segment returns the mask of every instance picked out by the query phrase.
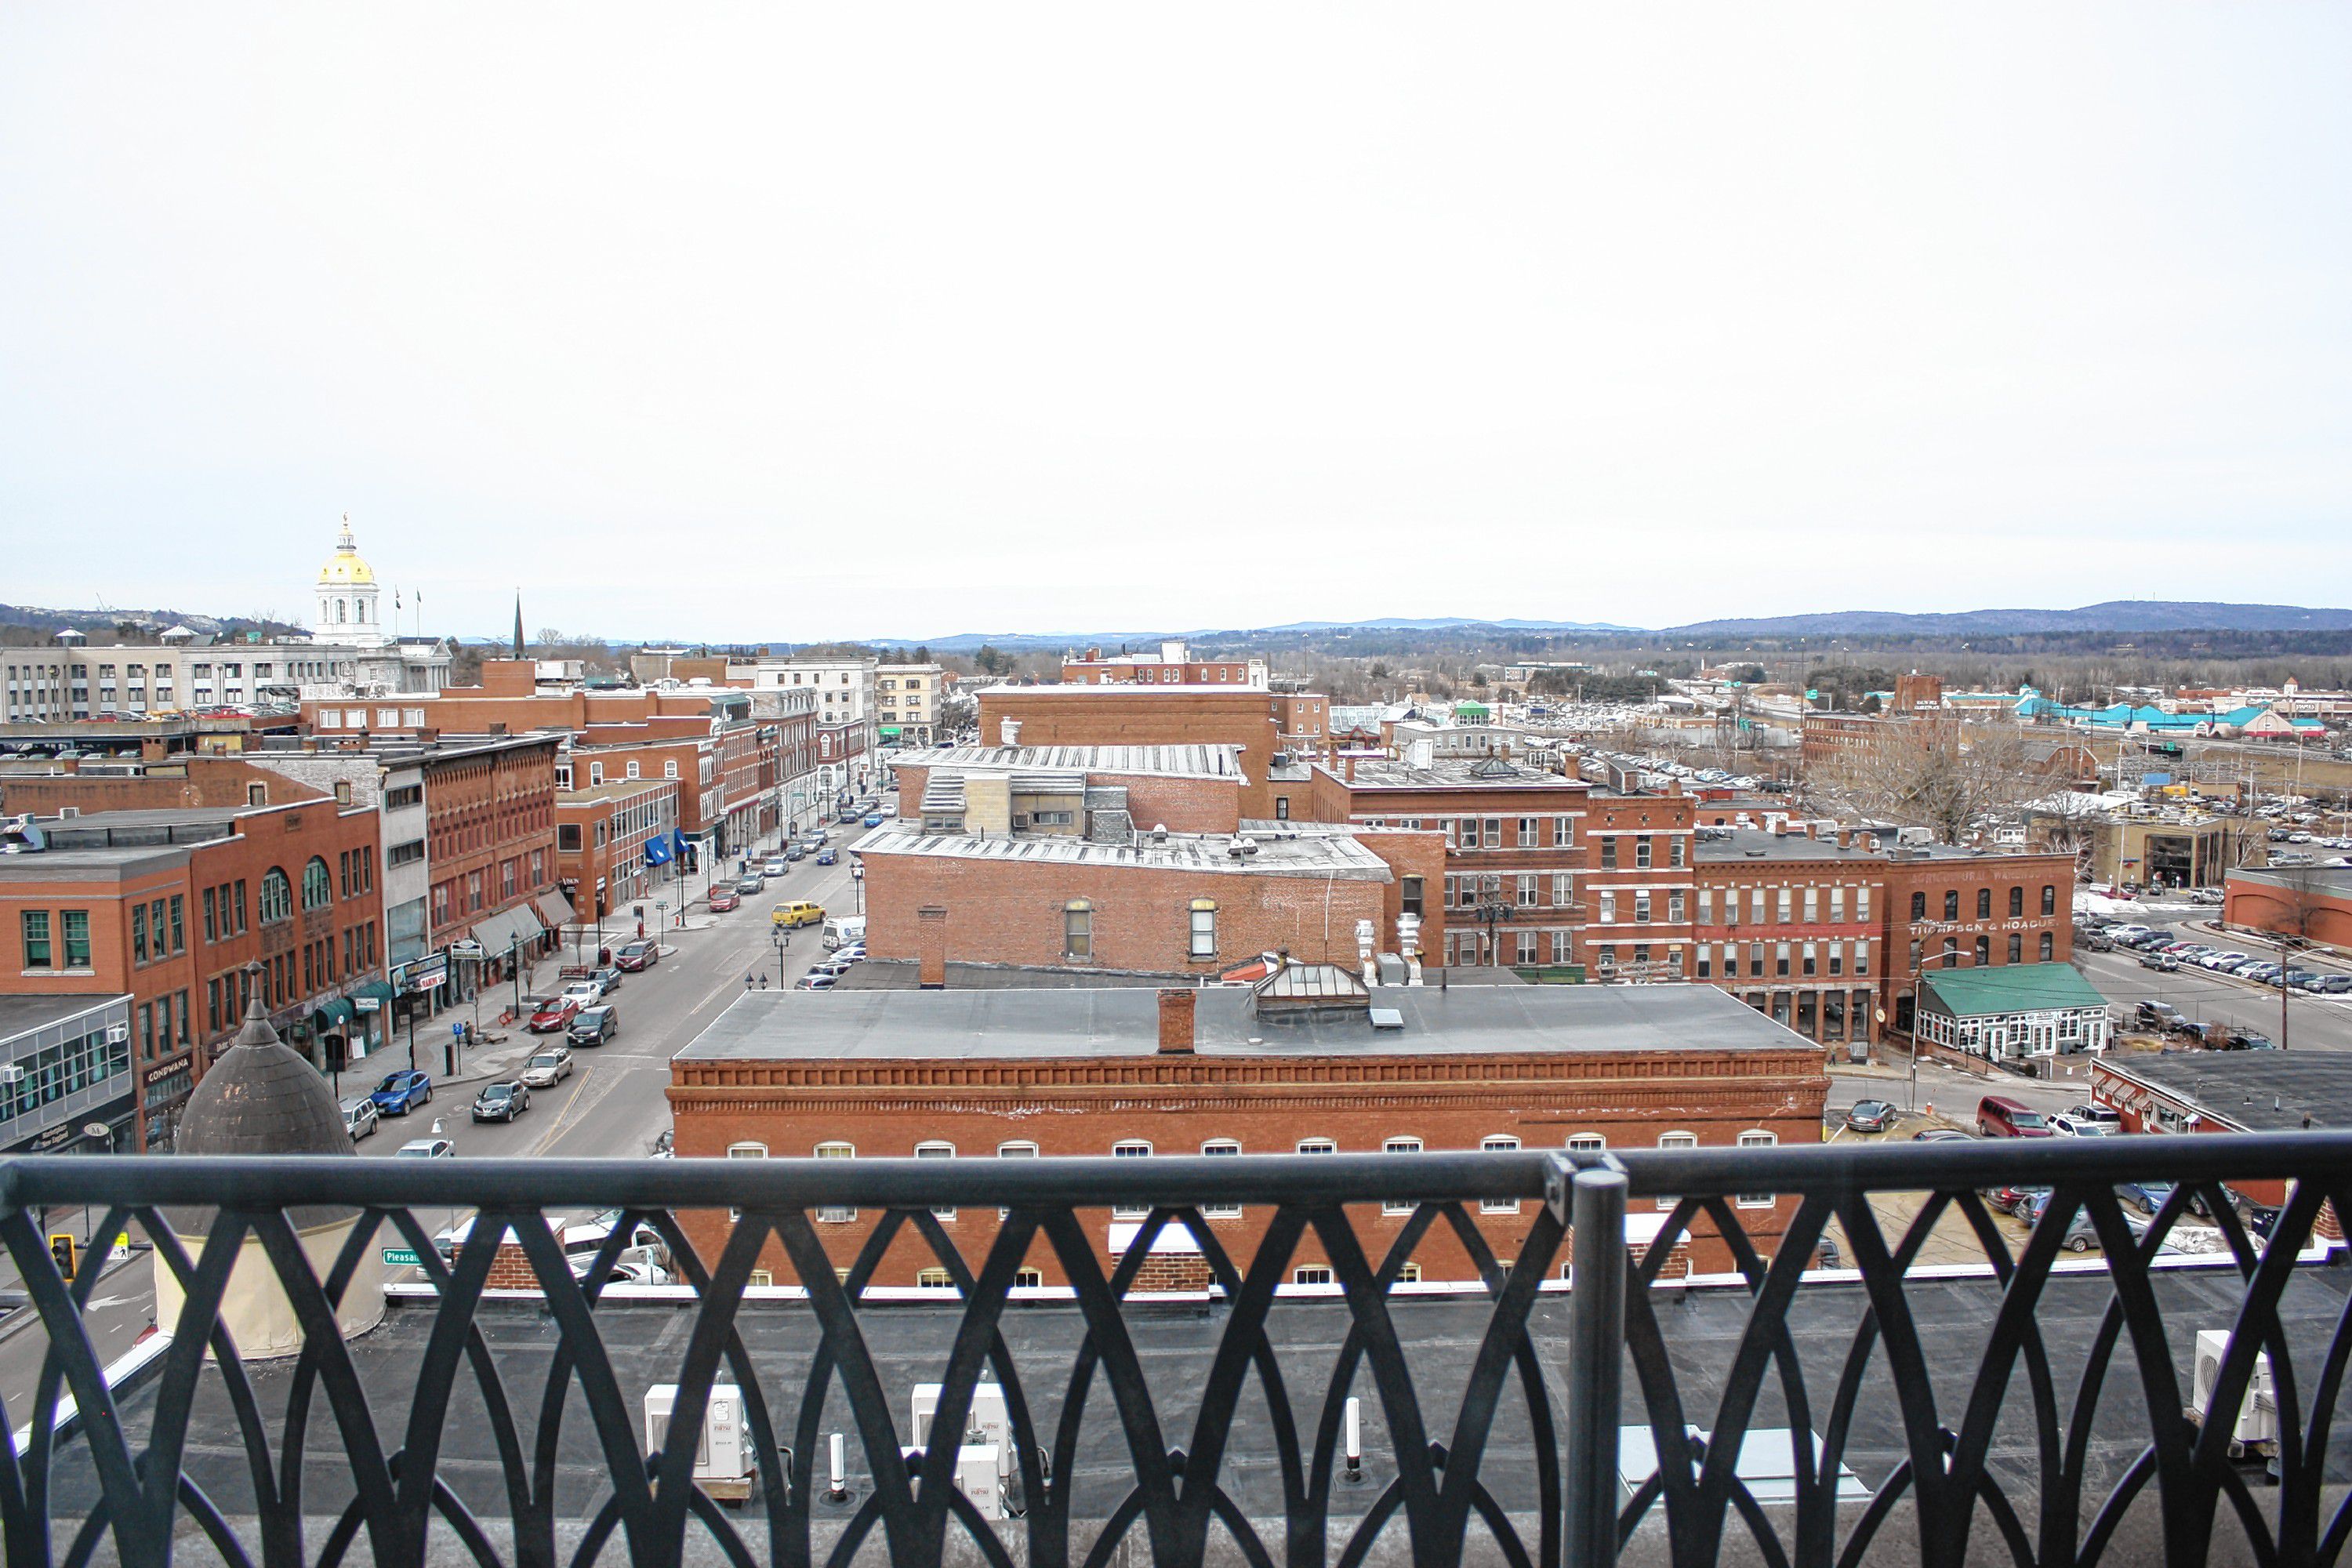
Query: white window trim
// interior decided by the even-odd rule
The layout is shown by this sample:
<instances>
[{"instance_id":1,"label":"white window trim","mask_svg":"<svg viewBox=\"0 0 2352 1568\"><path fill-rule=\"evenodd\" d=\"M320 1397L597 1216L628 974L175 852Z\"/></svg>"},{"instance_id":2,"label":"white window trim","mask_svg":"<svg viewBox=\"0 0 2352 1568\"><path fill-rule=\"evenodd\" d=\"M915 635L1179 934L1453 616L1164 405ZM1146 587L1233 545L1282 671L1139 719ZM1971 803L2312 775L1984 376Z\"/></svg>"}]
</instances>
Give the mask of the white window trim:
<instances>
[{"instance_id":1,"label":"white window trim","mask_svg":"<svg viewBox=\"0 0 2352 1568\"><path fill-rule=\"evenodd\" d=\"M1483 1214L1498 1214L1517 1215L1521 1210L1520 1201L1511 1198L1481 1197L1478 1211ZM1519 1138L1510 1135L1492 1135L1483 1139L1480 1147L1482 1152L1507 1152L1519 1151L1522 1146Z\"/></svg>"},{"instance_id":2,"label":"white window trim","mask_svg":"<svg viewBox=\"0 0 2352 1568\"><path fill-rule=\"evenodd\" d=\"M1739 1133L1737 1142L1740 1149L1777 1147L1778 1135L1767 1130L1755 1129ZM1735 1206L1743 1209L1769 1209L1774 1205L1777 1196L1771 1193L1753 1194L1742 1193L1735 1195Z\"/></svg>"},{"instance_id":3,"label":"white window trim","mask_svg":"<svg viewBox=\"0 0 2352 1568\"><path fill-rule=\"evenodd\" d=\"M1112 1158L1148 1158L1153 1153L1153 1146L1149 1141L1135 1139L1122 1139L1114 1142L1110 1152ZM1114 1219L1135 1220L1148 1217L1150 1211L1149 1205L1141 1207L1114 1205L1111 1212Z\"/></svg>"},{"instance_id":4,"label":"white window trim","mask_svg":"<svg viewBox=\"0 0 2352 1568\"><path fill-rule=\"evenodd\" d=\"M1201 1147L1202 1156L1224 1157L1238 1156L1244 1152L1238 1140L1222 1138L1205 1141ZM1243 1206L1236 1203L1203 1203L1199 1210L1204 1218L1239 1218L1243 1214Z\"/></svg>"},{"instance_id":5,"label":"white window trim","mask_svg":"<svg viewBox=\"0 0 2352 1568\"><path fill-rule=\"evenodd\" d=\"M1662 1150L1672 1149L1696 1148L1700 1142L1696 1133L1677 1131L1660 1134L1656 1146ZM1655 1201L1654 1206L1661 1211L1670 1211L1679 1203L1679 1195L1662 1194Z\"/></svg>"}]
</instances>

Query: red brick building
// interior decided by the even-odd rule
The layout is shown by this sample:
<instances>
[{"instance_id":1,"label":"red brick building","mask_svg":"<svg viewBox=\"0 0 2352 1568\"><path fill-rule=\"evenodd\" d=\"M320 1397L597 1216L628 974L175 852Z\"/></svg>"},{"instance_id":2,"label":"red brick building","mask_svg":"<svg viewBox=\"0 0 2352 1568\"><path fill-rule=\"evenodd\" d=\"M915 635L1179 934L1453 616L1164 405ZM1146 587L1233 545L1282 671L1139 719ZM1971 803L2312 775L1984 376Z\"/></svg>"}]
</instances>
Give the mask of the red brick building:
<instances>
[{"instance_id":1,"label":"red brick building","mask_svg":"<svg viewBox=\"0 0 2352 1568\"><path fill-rule=\"evenodd\" d=\"M176 1110L215 1050L238 1028L248 984L256 983L280 1034L323 1068L334 1058L330 1036L361 1052L370 1027L351 1005L355 996L386 997L375 811L310 799L276 805L108 811L36 823L43 848L0 858L0 969L8 993L37 995L121 992L131 996L131 1061L142 1086L136 1112L116 1146L133 1149L167 1148ZM244 966L258 962L258 982L248 982Z\"/></svg>"},{"instance_id":2,"label":"red brick building","mask_svg":"<svg viewBox=\"0 0 2352 1568\"><path fill-rule=\"evenodd\" d=\"M1987 852L1938 846L1897 847L1884 863L1885 987L1892 1026L1899 1033L1910 1033L1917 974L1923 968L2070 961L2075 861L2072 854Z\"/></svg>"},{"instance_id":3,"label":"red brick building","mask_svg":"<svg viewBox=\"0 0 2352 1568\"><path fill-rule=\"evenodd\" d=\"M1452 1150L1755 1145L1817 1141L1826 1089L1818 1049L1709 987L1384 987L1367 993L1328 971L1296 979L1288 993L1315 992L1314 1005L1293 1007L1282 989L931 991L746 995L673 1059L670 1100L680 1157L1123 1157L1207 1153L1420 1152ZM1430 1227L1407 1278L1432 1283L1475 1279L1461 1244L1443 1222ZM1475 1223L1502 1258L1513 1258L1535 1216L1533 1203L1476 1205ZM895 1242L874 1279L884 1287L945 1286L926 1249ZM832 1209L816 1222L832 1261L846 1268L870 1232L874 1215ZM993 1206L941 1212L940 1225L969 1260L983 1257L1000 1222ZM1203 1212L1230 1251L1245 1258L1261 1239L1269 1211L1234 1205ZM1742 1198L1742 1224L1769 1257L1794 1210L1793 1199ZM1142 1215L1108 1208L1080 1214L1108 1268ZM1205 1288L1206 1269L1172 1237L1152 1262L1157 1284ZM1376 1257L1412 1215L1368 1205L1355 1215L1359 1234ZM687 1221L698 1251L717 1257L728 1221L707 1212ZM1297 1257L1293 1286L1328 1284L1328 1263L1310 1240ZM1728 1248L1708 1230L1693 1242L1691 1264L1710 1271L1729 1266ZM1048 1287L1064 1281L1048 1247L1033 1249L1022 1282ZM793 1283L782 1249L772 1243L761 1261L767 1283ZM1397 1011L1398 1027L1374 1027L1370 1006Z\"/></svg>"},{"instance_id":4,"label":"red brick building","mask_svg":"<svg viewBox=\"0 0 2352 1568\"><path fill-rule=\"evenodd\" d=\"M1587 961L1587 951L1579 939L1588 913L1580 891L1586 868L1586 822L1595 807L1591 785L1541 768L1496 758L1475 761L1423 757L1417 761L1343 758L1337 766L1312 767L1310 813L1317 820L1438 833L1444 846L1444 869L1425 918L1424 953L1450 966L1567 965Z\"/></svg>"},{"instance_id":5,"label":"red brick building","mask_svg":"<svg viewBox=\"0 0 2352 1568\"><path fill-rule=\"evenodd\" d=\"M593 923L625 911L625 905L663 893L675 910L685 900L677 877L677 782L667 778L609 783L558 792L555 807L557 878L580 921Z\"/></svg>"},{"instance_id":6,"label":"red brick building","mask_svg":"<svg viewBox=\"0 0 2352 1568\"><path fill-rule=\"evenodd\" d=\"M1276 815L1268 774L1274 756L1285 749L1274 695L1261 688L1223 688L1196 685L1066 685L1029 687L996 686L978 692L981 739L988 743L1023 747L1171 745L1227 746L1237 752L1242 772L1241 814L1247 818L1271 818Z\"/></svg>"},{"instance_id":7,"label":"red brick building","mask_svg":"<svg viewBox=\"0 0 2352 1568\"><path fill-rule=\"evenodd\" d=\"M1264 661L1246 658L1193 659L1185 643L1172 640L1146 654L1119 653L1106 657L1100 648L1088 648L1081 655L1064 657L1060 680L1076 684L1244 685L1265 688L1267 672Z\"/></svg>"},{"instance_id":8,"label":"red brick building","mask_svg":"<svg viewBox=\"0 0 2352 1568\"><path fill-rule=\"evenodd\" d=\"M1240 813L1245 780L1231 746L940 747L908 754L896 764L900 816L852 847L864 869L868 950L876 959L922 960L927 937L943 963L1097 970L1157 974L1210 974L1267 952L1286 951L1301 962L1358 963L1360 923L1369 922L1378 952L1402 951L1406 915L1423 921L1443 869L1443 844L1435 833L1380 832L1311 823L1251 820Z\"/></svg>"},{"instance_id":9,"label":"red brick building","mask_svg":"<svg viewBox=\"0 0 2352 1568\"><path fill-rule=\"evenodd\" d=\"M1885 858L1874 841L1847 835L1818 839L1801 830L1702 829L1696 847L1696 879L1692 978L1721 986L1798 1033L1826 1046L1876 1040L1873 1014L1879 1004L1883 979Z\"/></svg>"}]
</instances>

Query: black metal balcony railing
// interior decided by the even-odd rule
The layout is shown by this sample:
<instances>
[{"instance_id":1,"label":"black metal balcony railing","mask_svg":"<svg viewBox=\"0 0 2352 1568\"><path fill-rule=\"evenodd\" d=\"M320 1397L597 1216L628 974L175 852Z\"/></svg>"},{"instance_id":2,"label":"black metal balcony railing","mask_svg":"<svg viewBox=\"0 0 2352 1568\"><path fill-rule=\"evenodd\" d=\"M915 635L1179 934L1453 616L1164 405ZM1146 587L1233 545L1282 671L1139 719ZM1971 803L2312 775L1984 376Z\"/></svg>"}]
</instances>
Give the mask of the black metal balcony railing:
<instances>
[{"instance_id":1,"label":"black metal balcony railing","mask_svg":"<svg viewBox=\"0 0 2352 1568\"><path fill-rule=\"evenodd\" d=\"M1854 1563L2333 1563L2352 1530L2345 1450L2333 1430L2352 1333L2341 1275L2296 1263L2324 1205L2352 1188L2352 1134L1629 1152L1617 1161L1538 1153L1009 1162L427 1162L39 1158L0 1163L0 1229L48 1344L15 1462L0 1466L0 1521L8 1567L89 1561L106 1537L125 1564L194 1556L282 1568L341 1563L364 1534L376 1562L845 1563L863 1550L901 1563L1354 1564L1404 1550L1416 1563L1606 1564L1626 1545L1643 1561ZM100 1235L144 1230L187 1299L152 1383L117 1398L83 1323L99 1276L61 1280L35 1220L40 1205L100 1205ZM641 1340L630 1366L679 1385L673 1426L699 1431L713 1383L736 1384L760 1468L751 1509L730 1516L692 1483L694 1444L647 1451L637 1396L614 1354L625 1331ZM692 1291L682 1308L621 1306L573 1278L548 1211L619 1205L667 1236ZM934 1427L961 1433L980 1384L1001 1387L1012 1434L1011 1517L985 1517L952 1482L955 1447L908 1452L893 1412L913 1371L942 1384ZM246 1237L259 1242L310 1337L299 1358L245 1366L215 1319ZM2217 1323L2231 1331L2209 1406L2235 1413L2266 1354L2279 1430L2267 1475L2231 1458L2231 1420L2193 1421L2184 1334ZM332 1310L371 1247L413 1248L440 1290L415 1317L345 1343ZM1192 1235L1223 1297L1207 1316L1160 1316L1127 1300L1153 1237L1170 1226ZM1460 1238L1486 1288L1441 1321L1396 1289L1404 1264L1440 1228ZM1034 1246L1074 1283L1053 1359L1041 1365L1010 1292ZM1697 1225L1721 1235L1747 1288L1678 1294L1658 1279L1669 1249ZM877 1305L867 1282L894 1245L932 1255L956 1288L929 1308ZM2194 1192L2219 1214L2227 1255L2191 1277L2156 1262ZM2055 1189L2045 1220L2014 1254L1975 1189L2024 1180ZM323 1279L310 1266L288 1209L354 1204L362 1217ZM543 1314L485 1298L500 1236L520 1244L545 1290ZM2241 1229L2216 1184L2223 1177L2293 1184L2265 1241ZM838 1279L810 1215L845 1205L880 1216L857 1261ZM1992 1264L1975 1285L1929 1279L1920 1251L1958 1219ZM1538 1200L1516 1258L1494 1259L1472 1216L1482 1197ZM1748 1433L1792 1433L1782 1492L1760 1498L1739 1461ZM953 1204L1007 1211L982 1257L965 1258L930 1209ZM1748 1245L1740 1194L1796 1194L1772 1258ZM808 1287L804 1305L745 1296L772 1237ZM2112 1184L2150 1174L2182 1182L2138 1235ZM418 1211L478 1205L473 1237L445 1267ZM676 1215L735 1207L741 1215L716 1258L697 1259ZM1252 1255L1230 1258L1194 1205L1253 1205ZM1308 1243L1334 1269L1337 1302L1276 1293ZM1114 1203L1151 1207L1130 1249L1107 1259L1093 1219ZM1344 1407L1358 1394L1383 1442L1348 1485ZM845 1429L860 1481L849 1507L829 1507L825 1438ZM1660 1456L1655 1475L1621 1479L1621 1404ZM1832 1220L1859 1280L1800 1280ZM1672 1204L1646 1252L1623 1247L1627 1195ZM2074 1213L2087 1213L2107 1262L2057 1268ZM1411 1197L1418 1208L1377 1257L1363 1243L1378 1204ZM193 1258L161 1221L193 1205L219 1211ZM70 1438L51 1426L61 1388L83 1415ZM1899 1225L1871 1199L1923 1193Z\"/></svg>"}]
</instances>

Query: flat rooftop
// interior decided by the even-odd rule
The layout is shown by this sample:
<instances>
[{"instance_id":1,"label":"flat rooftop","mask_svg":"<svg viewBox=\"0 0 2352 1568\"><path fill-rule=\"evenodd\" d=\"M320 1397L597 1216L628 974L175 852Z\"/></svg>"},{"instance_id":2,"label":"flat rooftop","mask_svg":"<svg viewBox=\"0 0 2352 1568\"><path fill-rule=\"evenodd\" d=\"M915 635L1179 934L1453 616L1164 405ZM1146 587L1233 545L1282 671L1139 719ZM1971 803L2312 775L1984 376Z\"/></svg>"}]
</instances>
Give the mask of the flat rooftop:
<instances>
[{"instance_id":1,"label":"flat rooftop","mask_svg":"<svg viewBox=\"0 0 2352 1568\"><path fill-rule=\"evenodd\" d=\"M1163 843L1140 831L1132 844L1098 843L1076 837L982 837L963 833L925 833L917 818L890 819L847 847L856 855L900 855L1014 864L1111 867L1183 871L1209 875L1293 876L1387 882L1392 876L1386 863L1349 836L1247 836L1257 852L1239 857L1230 854L1234 836L1170 834Z\"/></svg>"},{"instance_id":2,"label":"flat rooftop","mask_svg":"<svg viewBox=\"0 0 2352 1568\"><path fill-rule=\"evenodd\" d=\"M1815 838L1800 834L1775 834L1763 829L1736 828L1706 830L1694 846L1695 858L1703 862L1845 860L1883 863L1886 858L1874 838L1843 848L1834 838Z\"/></svg>"},{"instance_id":3,"label":"flat rooftop","mask_svg":"<svg viewBox=\"0 0 2352 1568\"><path fill-rule=\"evenodd\" d=\"M1818 1056L1819 1047L1714 986L1536 986L1381 987L1371 994L1372 1009L1394 1009L1402 1027L1374 1029L1362 1011L1261 1016L1248 987L1210 986L1199 990L1194 1027L1195 1051L1208 1057L1500 1055L1801 1049ZM1048 1058L1153 1056L1159 1048L1157 989L1128 988L750 993L740 997L673 1058L680 1061Z\"/></svg>"},{"instance_id":4,"label":"flat rooftop","mask_svg":"<svg viewBox=\"0 0 2352 1568\"><path fill-rule=\"evenodd\" d=\"M2114 1056L2101 1064L2253 1131L2352 1128L2352 1056L2330 1051L2250 1051L2169 1050Z\"/></svg>"},{"instance_id":5,"label":"flat rooftop","mask_svg":"<svg viewBox=\"0 0 2352 1568\"><path fill-rule=\"evenodd\" d=\"M1215 744L1159 744L1153 745L1051 746L937 746L903 751L889 763L892 767L921 767L965 772L1074 771L1093 773L1243 780L1238 747Z\"/></svg>"},{"instance_id":6,"label":"flat rooftop","mask_svg":"<svg viewBox=\"0 0 2352 1568\"><path fill-rule=\"evenodd\" d=\"M1357 788L1394 788L1570 789L1592 791L1598 787L1589 782L1522 763L1497 763L1497 759L1482 757L1434 758L1421 765L1392 758L1368 758L1356 761L1350 784ZM1337 772L1343 780L1349 778L1345 766L1336 771L1325 766L1324 772Z\"/></svg>"},{"instance_id":7,"label":"flat rooftop","mask_svg":"<svg viewBox=\"0 0 2352 1568\"><path fill-rule=\"evenodd\" d=\"M127 1005L131 998L127 994L100 993L93 994L0 994L0 1040L10 1039L118 1002Z\"/></svg>"}]
</instances>

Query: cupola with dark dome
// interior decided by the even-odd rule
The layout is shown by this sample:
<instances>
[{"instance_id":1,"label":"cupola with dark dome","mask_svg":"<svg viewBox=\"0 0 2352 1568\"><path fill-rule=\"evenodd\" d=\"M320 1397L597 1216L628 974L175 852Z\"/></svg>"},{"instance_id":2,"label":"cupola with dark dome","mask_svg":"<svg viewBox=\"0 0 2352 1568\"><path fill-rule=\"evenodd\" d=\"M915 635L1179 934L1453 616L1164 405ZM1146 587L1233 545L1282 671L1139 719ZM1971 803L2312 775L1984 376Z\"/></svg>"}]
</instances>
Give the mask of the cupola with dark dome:
<instances>
[{"instance_id":1,"label":"cupola with dark dome","mask_svg":"<svg viewBox=\"0 0 2352 1568\"><path fill-rule=\"evenodd\" d=\"M175 1135L173 1154L247 1158L290 1155L357 1157L333 1091L311 1062L281 1040L264 1013L257 962L246 970L251 996L243 1027L206 1071L188 1099ZM242 1356L252 1358L292 1353L301 1347L301 1328L260 1242L247 1235L220 1313ZM287 1211L320 1279L330 1272L361 1211L351 1205L314 1205ZM383 1273L378 1248L371 1248L342 1300L339 1315L346 1336L373 1327L383 1315ZM193 1254L200 1249L215 1218L211 1210L176 1208L164 1216ZM184 1294L159 1254L155 1261L158 1322L168 1329L176 1318Z\"/></svg>"}]
</instances>

